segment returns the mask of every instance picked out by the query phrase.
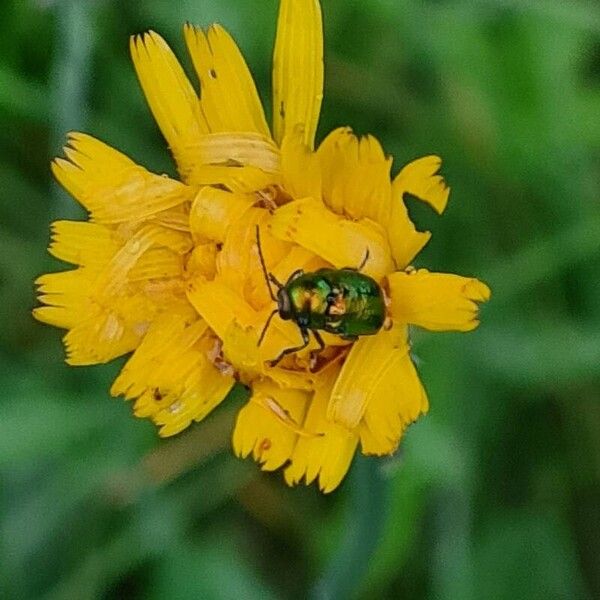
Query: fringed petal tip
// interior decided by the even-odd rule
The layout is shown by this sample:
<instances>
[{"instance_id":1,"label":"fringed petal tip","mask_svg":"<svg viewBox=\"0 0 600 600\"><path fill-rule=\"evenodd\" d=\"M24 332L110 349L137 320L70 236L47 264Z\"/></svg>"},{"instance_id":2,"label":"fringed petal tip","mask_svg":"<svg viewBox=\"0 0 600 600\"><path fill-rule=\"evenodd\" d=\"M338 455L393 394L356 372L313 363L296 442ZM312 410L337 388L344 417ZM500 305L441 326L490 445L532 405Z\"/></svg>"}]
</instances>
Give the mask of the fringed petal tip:
<instances>
[{"instance_id":1,"label":"fringed petal tip","mask_svg":"<svg viewBox=\"0 0 600 600\"><path fill-rule=\"evenodd\" d=\"M253 385L253 396L239 412L233 434L232 441L235 454L244 459L252 454L253 459L260 464L262 470L273 471L281 467L290 459L298 438L298 434L295 427L291 427L290 423L303 423L309 401L310 395L303 391L291 389L283 390L273 383L266 380Z\"/></svg>"},{"instance_id":2,"label":"fringed petal tip","mask_svg":"<svg viewBox=\"0 0 600 600\"><path fill-rule=\"evenodd\" d=\"M151 324L141 343L125 365L113 383L111 390L113 396L123 396L128 400L135 400L134 415L140 418L149 418L158 426L160 437L169 437L182 431L194 421L201 421L225 398L235 382L233 376L216 368L209 358L208 353L213 343L212 334L203 320L197 320L187 309L177 313L162 315Z\"/></svg>"},{"instance_id":3,"label":"fringed petal tip","mask_svg":"<svg viewBox=\"0 0 600 600\"><path fill-rule=\"evenodd\" d=\"M329 450L324 449L325 454L321 456L311 455L307 462L297 459L292 461L284 471L284 480L288 486L293 487L302 484L308 486L316 482L320 491L325 494L329 494L338 488L349 470L358 442L357 436L346 442L342 442L338 439L333 441L329 440L315 441L323 447L328 446L332 449L337 448L343 453L337 458L328 454Z\"/></svg>"},{"instance_id":4,"label":"fringed petal tip","mask_svg":"<svg viewBox=\"0 0 600 600\"><path fill-rule=\"evenodd\" d=\"M405 268L424 247L431 237L431 233L417 231L409 216L405 203L404 197L407 193L428 204L440 215L445 209L449 198L450 190L442 176L437 174L442 162L438 156L431 155L416 160L405 166L395 178L392 185L392 193L391 218L387 228L390 245L396 266L400 269Z\"/></svg>"},{"instance_id":5,"label":"fringed petal tip","mask_svg":"<svg viewBox=\"0 0 600 600\"><path fill-rule=\"evenodd\" d=\"M106 175L110 175L115 169L122 170L135 164L130 159L107 144L88 134L71 130L66 137L66 142L62 149L65 157L56 157L51 162L51 170L56 179L70 191L69 187L63 179L68 177L75 171L74 176L85 174L100 182ZM72 192L75 197L78 195Z\"/></svg>"},{"instance_id":6,"label":"fringed petal tip","mask_svg":"<svg viewBox=\"0 0 600 600\"><path fill-rule=\"evenodd\" d=\"M187 149L189 145L194 145L202 136L210 131L197 94L178 61L163 37L152 31L130 37L130 51L136 72L148 104L162 133L173 153L182 177L186 179L194 168L197 160Z\"/></svg>"},{"instance_id":7,"label":"fringed petal tip","mask_svg":"<svg viewBox=\"0 0 600 600\"><path fill-rule=\"evenodd\" d=\"M471 331L479 325L478 313L479 309L478 303L489 301L492 292L486 284L474 278L468 278L452 274L432 273L425 269L403 272L393 273L387 277L391 301L390 311L393 319L397 322L416 325L434 331Z\"/></svg>"},{"instance_id":8,"label":"fringed petal tip","mask_svg":"<svg viewBox=\"0 0 600 600\"><path fill-rule=\"evenodd\" d=\"M407 426L417 420L419 416L428 410L427 396L410 355L405 326L396 325L390 330L381 332L376 336L359 340L353 348L332 391L327 416L350 431L357 432L360 438L363 454L388 455L394 452Z\"/></svg>"},{"instance_id":9,"label":"fringed petal tip","mask_svg":"<svg viewBox=\"0 0 600 600\"><path fill-rule=\"evenodd\" d=\"M414 395L415 403L411 413L406 414L402 413L393 416L389 422L386 432L382 435L377 431L372 431L366 419L361 423L358 429L360 437L361 449L361 453L366 456L391 456L396 453L403 438L407 430L423 416L427 414L429 410L429 403L424 388L421 387L420 391Z\"/></svg>"},{"instance_id":10,"label":"fringed petal tip","mask_svg":"<svg viewBox=\"0 0 600 600\"><path fill-rule=\"evenodd\" d=\"M340 128L335 130L324 139L317 152L322 171L323 198L328 207L336 213L355 220L366 219L376 222L385 229L389 228L392 209L392 188L390 180L391 158L386 156L378 140L371 135L356 136L350 128Z\"/></svg>"},{"instance_id":11,"label":"fringed petal tip","mask_svg":"<svg viewBox=\"0 0 600 600\"><path fill-rule=\"evenodd\" d=\"M466 297L475 302L488 302L491 298L491 290L489 286L483 282L475 278L471 278L465 285L463 292Z\"/></svg>"},{"instance_id":12,"label":"fringed petal tip","mask_svg":"<svg viewBox=\"0 0 600 600\"><path fill-rule=\"evenodd\" d=\"M316 481L322 493L330 493L338 487L348 470L358 443L358 434L326 420L326 407L332 386L338 373L338 369L332 369L330 373L321 379L313 395L302 390L281 388L272 382L264 380L255 384L252 399L240 411L233 435L233 446L235 454L242 459L251 456L266 472L284 467L284 478L289 487L304 482L307 486Z\"/></svg>"},{"instance_id":13,"label":"fringed petal tip","mask_svg":"<svg viewBox=\"0 0 600 600\"><path fill-rule=\"evenodd\" d=\"M299 437L290 462L284 473L286 483L291 486L304 481L307 486L317 480L319 488L323 493L330 493L338 487L348 471L358 443L357 433L329 420L327 416L327 405L340 370L333 367L325 373L320 380L310 405L303 428L314 435Z\"/></svg>"},{"instance_id":14,"label":"fringed petal tip","mask_svg":"<svg viewBox=\"0 0 600 600\"><path fill-rule=\"evenodd\" d=\"M442 176L438 174L442 164L442 159L434 154L417 159L406 165L399 173L394 181L394 187L401 195L408 193L427 203L439 214L444 212L449 198L450 190Z\"/></svg>"},{"instance_id":15,"label":"fringed petal tip","mask_svg":"<svg viewBox=\"0 0 600 600\"><path fill-rule=\"evenodd\" d=\"M299 473L293 464L289 465L284 471L284 480L289 487L295 487L301 484L308 486L316 482L319 490L324 494L329 494L336 490L344 479L351 462L351 458L347 465L343 468L333 472L325 467L322 467L317 470L313 470L309 473L307 472Z\"/></svg>"},{"instance_id":16,"label":"fringed petal tip","mask_svg":"<svg viewBox=\"0 0 600 600\"><path fill-rule=\"evenodd\" d=\"M51 167L54 175L59 183L90 212L95 221L108 224L115 224L149 217L168 209L177 207L191 200L195 193L194 189L166 176L152 173L137 164L125 155L90 135L74 132L69 135L64 151L66 158L58 158L54 160Z\"/></svg>"},{"instance_id":17,"label":"fringed petal tip","mask_svg":"<svg viewBox=\"0 0 600 600\"><path fill-rule=\"evenodd\" d=\"M270 140L270 133L255 84L243 56L234 40L224 28L216 24L204 29L188 25L184 27L185 41L200 83L202 111L212 133L221 132L231 133L236 132L253 133Z\"/></svg>"}]
</instances>

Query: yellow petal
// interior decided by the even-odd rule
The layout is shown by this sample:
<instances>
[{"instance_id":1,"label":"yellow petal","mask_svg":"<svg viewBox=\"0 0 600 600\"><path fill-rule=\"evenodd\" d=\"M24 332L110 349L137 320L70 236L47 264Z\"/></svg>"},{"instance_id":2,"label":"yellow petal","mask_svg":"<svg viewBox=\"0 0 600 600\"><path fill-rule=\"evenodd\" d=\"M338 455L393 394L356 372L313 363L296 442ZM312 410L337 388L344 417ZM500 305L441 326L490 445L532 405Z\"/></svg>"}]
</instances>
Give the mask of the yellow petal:
<instances>
[{"instance_id":1,"label":"yellow petal","mask_svg":"<svg viewBox=\"0 0 600 600\"><path fill-rule=\"evenodd\" d=\"M60 306L51 306L43 306L34 308L32 312L33 317L40 322L60 328L69 329L75 326L80 319L70 307ZM47 300L40 298L40 302L47 302Z\"/></svg>"},{"instance_id":2,"label":"yellow petal","mask_svg":"<svg viewBox=\"0 0 600 600\"><path fill-rule=\"evenodd\" d=\"M285 369L280 366L272 368L265 368L264 373L281 388L287 389L292 388L305 391L314 391L314 377L312 373L308 371L302 371ZM275 356L274 352L271 356Z\"/></svg>"},{"instance_id":3,"label":"yellow petal","mask_svg":"<svg viewBox=\"0 0 600 600\"><path fill-rule=\"evenodd\" d=\"M224 243L217 259L217 268L221 281L240 294L243 298L247 299L246 288L252 270L256 270L256 276L262 276L258 258L256 243L256 225L260 225L265 230L264 223L269 216L265 209L251 208L245 213L244 218L233 221L228 228ZM266 242L265 236L263 234L263 249ZM264 290L267 291L265 282Z\"/></svg>"},{"instance_id":4,"label":"yellow petal","mask_svg":"<svg viewBox=\"0 0 600 600\"><path fill-rule=\"evenodd\" d=\"M323 172L323 197L326 204L335 212L350 216L355 219L368 218L379 223L384 227L388 227L391 211L391 191L390 172L392 160L386 157L380 144L374 137L369 135L359 138L348 128L339 128L329 134L318 149L318 156Z\"/></svg>"},{"instance_id":5,"label":"yellow petal","mask_svg":"<svg viewBox=\"0 0 600 600\"><path fill-rule=\"evenodd\" d=\"M137 317L133 320L130 315L122 314L135 302L140 309L141 302L128 296L120 298L112 306L102 306L93 300L98 271L87 266L73 270L44 275L36 280L40 292L39 301L49 306L37 307L33 312L35 318L52 325L70 330L64 338L67 355L67 362L72 365L87 365L107 362L134 349L138 344L143 331L142 323L146 317L144 308L136 311Z\"/></svg>"},{"instance_id":6,"label":"yellow petal","mask_svg":"<svg viewBox=\"0 0 600 600\"><path fill-rule=\"evenodd\" d=\"M358 154L356 146L356 139L350 127L342 127L336 129L329 133L321 143L317 151L317 156L321 165L322 179L322 187L324 200L329 207L335 212L339 214L343 214L343 198L339 195L333 197L332 190L336 187L336 183L340 180L340 161L347 161L351 160L354 165L358 159Z\"/></svg>"},{"instance_id":7,"label":"yellow petal","mask_svg":"<svg viewBox=\"0 0 600 600\"><path fill-rule=\"evenodd\" d=\"M433 154L416 160L408 164L402 169L393 182L395 194L402 197L404 193L408 193L427 203L440 214L445 210L450 192L450 188L446 184L442 176L437 174L443 161Z\"/></svg>"},{"instance_id":8,"label":"yellow petal","mask_svg":"<svg viewBox=\"0 0 600 600\"><path fill-rule=\"evenodd\" d=\"M389 367L381 376L372 389L371 396L358 429L363 454L382 455L388 455L395 451L406 428L422 414L426 413L429 407L426 393L424 389L408 352L394 352L393 359L390 363Z\"/></svg>"},{"instance_id":9,"label":"yellow petal","mask_svg":"<svg viewBox=\"0 0 600 600\"><path fill-rule=\"evenodd\" d=\"M257 327L243 326L233 319L230 323L222 339L222 350L225 360L232 365L238 371L242 370L254 374L261 374L263 371L263 362L262 347L258 347L258 332Z\"/></svg>"},{"instance_id":10,"label":"yellow petal","mask_svg":"<svg viewBox=\"0 0 600 600\"><path fill-rule=\"evenodd\" d=\"M211 185L214 186L222 186L230 191L238 193L253 193L270 187L280 183L280 175L277 173L268 172L253 166L234 166L212 165L197 164L189 176L188 182L192 185L201 186Z\"/></svg>"},{"instance_id":11,"label":"yellow petal","mask_svg":"<svg viewBox=\"0 0 600 600\"><path fill-rule=\"evenodd\" d=\"M228 371L222 371L216 368L209 362L205 361L200 364L196 364L195 368L186 380L184 389L180 396L167 406L155 414L151 419L160 426L159 435L163 437L172 436L186 428L193 421L201 421L225 399L235 383L233 375Z\"/></svg>"},{"instance_id":12,"label":"yellow petal","mask_svg":"<svg viewBox=\"0 0 600 600\"><path fill-rule=\"evenodd\" d=\"M39 301L49 305L34 309L33 314L35 318L43 322L59 327L69 329L73 327L79 322L89 317L89 298L98 275L98 271L90 268L81 268L72 270L46 274L38 278L35 283L38 287Z\"/></svg>"},{"instance_id":13,"label":"yellow petal","mask_svg":"<svg viewBox=\"0 0 600 600\"><path fill-rule=\"evenodd\" d=\"M216 274L216 263L217 249L215 244L209 243L200 243L195 246L188 258L185 267L185 273L186 279L195 280L200 280L204 279L213 280Z\"/></svg>"},{"instance_id":14,"label":"yellow petal","mask_svg":"<svg viewBox=\"0 0 600 600\"><path fill-rule=\"evenodd\" d=\"M70 221L57 221L51 224L52 237L49 252L58 259L74 264L85 266L91 266L98 269L107 264L122 245L122 241L120 241L113 230L97 223Z\"/></svg>"},{"instance_id":15,"label":"yellow petal","mask_svg":"<svg viewBox=\"0 0 600 600\"><path fill-rule=\"evenodd\" d=\"M296 485L303 477L307 485L318 477L320 489L326 493L333 491L339 484L348 471L358 443L358 435L327 419L326 414L328 401L334 384L339 372L338 368L329 368L327 374L321 378L310 405L303 427L305 431L316 435L299 437L291 458L291 464L285 469L285 480L290 485Z\"/></svg>"},{"instance_id":16,"label":"yellow petal","mask_svg":"<svg viewBox=\"0 0 600 600\"><path fill-rule=\"evenodd\" d=\"M334 387L327 411L328 418L351 430L355 429L361 420L369 404L379 388L380 383L396 365L399 357L406 355L409 349L406 339L406 327L394 326L390 331L381 330L376 335L361 337L352 347Z\"/></svg>"},{"instance_id":17,"label":"yellow petal","mask_svg":"<svg viewBox=\"0 0 600 600\"><path fill-rule=\"evenodd\" d=\"M468 278L452 274L431 273L425 269L416 271L392 273L388 278L391 301L391 314L395 321L417 325L435 331L455 330L460 331L469 331L479 326L477 303L488 301L491 293L487 285L474 278Z\"/></svg>"},{"instance_id":18,"label":"yellow petal","mask_svg":"<svg viewBox=\"0 0 600 600\"><path fill-rule=\"evenodd\" d=\"M52 165L52 171L57 179L69 193L79 201L91 214L94 220L103 223L118 223L146 218L191 200L196 190L165 176L156 175L137 165L123 154L94 138L80 133L70 133L69 138L69 146L64 147L68 160L57 158Z\"/></svg>"},{"instance_id":19,"label":"yellow petal","mask_svg":"<svg viewBox=\"0 0 600 600\"><path fill-rule=\"evenodd\" d=\"M282 182L285 189L293 198L297 199L309 197L315 199L321 199L321 169L318 157L304 142L304 132L302 128L297 128L292 132L286 134L281 145L281 168Z\"/></svg>"},{"instance_id":20,"label":"yellow petal","mask_svg":"<svg viewBox=\"0 0 600 600\"><path fill-rule=\"evenodd\" d=\"M111 387L111 394L115 396L122 395L128 400L142 395L146 389L155 387L158 383L152 382L153 378L158 381L165 378L165 374L175 380L181 377L178 372L180 366L177 359L193 346L204 334L207 330L207 324L203 321L197 319L189 323L193 317L189 314L181 313L163 314L152 323L139 347L123 368ZM169 360L165 360L165 356L169 356Z\"/></svg>"},{"instance_id":21,"label":"yellow petal","mask_svg":"<svg viewBox=\"0 0 600 600\"><path fill-rule=\"evenodd\" d=\"M204 240L212 240L218 242L224 242L227 232L232 223L238 221L255 202L254 198L248 194L234 193L208 186L201 189L193 201L190 213L190 227L192 234L197 241Z\"/></svg>"},{"instance_id":22,"label":"yellow petal","mask_svg":"<svg viewBox=\"0 0 600 600\"><path fill-rule=\"evenodd\" d=\"M167 248L151 248L143 255L139 259L136 264L132 267L128 273L127 278L129 282L140 282L148 280L155 280L175 278L181 278L184 270L184 257Z\"/></svg>"},{"instance_id":23,"label":"yellow petal","mask_svg":"<svg viewBox=\"0 0 600 600\"><path fill-rule=\"evenodd\" d=\"M388 238L391 251L395 264L398 269L403 269L407 267L413 259L425 246L429 241L432 234L428 231L423 232L417 231L408 214L407 209L401 196L394 195L391 212L390 223L388 229Z\"/></svg>"},{"instance_id":24,"label":"yellow petal","mask_svg":"<svg viewBox=\"0 0 600 600\"><path fill-rule=\"evenodd\" d=\"M201 85L201 104L211 132L255 132L270 139L270 134L256 87L243 57L231 36L220 25L212 25L206 32L191 25L185 25L184 32L186 42Z\"/></svg>"},{"instance_id":25,"label":"yellow petal","mask_svg":"<svg viewBox=\"0 0 600 600\"><path fill-rule=\"evenodd\" d=\"M376 224L366 220L356 222L345 219L333 213L318 201L309 198L292 202L277 209L274 214L271 223L271 232L277 237L283 240L294 242L318 255L337 268L352 267L358 268L368 251L369 257L362 271L378 280L394 268L384 230Z\"/></svg>"},{"instance_id":26,"label":"yellow petal","mask_svg":"<svg viewBox=\"0 0 600 600\"><path fill-rule=\"evenodd\" d=\"M267 226L270 216L266 209L251 208L240 218L232 222L227 231L226 237L217 261L217 267L223 281L233 289L240 293L258 309L272 303L267 282L260 263L257 240L256 228L258 225L262 252L265 258L267 270L291 252L291 244L278 239L271 234Z\"/></svg>"},{"instance_id":27,"label":"yellow petal","mask_svg":"<svg viewBox=\"0 0 600 600\"><path fill-rule=\"evenodd\" d=\"M204 136L193 146L189 146L189 151L195 155L199 164L241 166L254 166L267 172L276 173L280 171L280 155L279 150L269 138L257 133L239 132L237 133L214 133Z\"/></svg>"},{"instance_id":28,"label":"yellow petal","mask_svg":"<svg viewBox=\"0 0 600 600\"><path fill-rule=\"evenodd\" d=\"M40 293L39 301L48 305L33 311L36 318L70 330L64 338L68 363L74 365L103 363L134 349L157 313L167 304L171 312L186 303L182 280L185 254L191 250L191 239L187 233L153 224L135 225L114 229L91 223L65 222L55 223L51 252L60 257L83 266L72 271L46 275L37 279Z\"/></svg>"},{"instance_id":29,"label":"yellow petal","mask_svg":"<svg viewBox=\"0 0 600 600\"><path fill-rule=\"evenodd\" d=\"M107 310L99 311L85 320L78 321L63 339L65 345L67 357L66 361L69 365L78 366L107 363L115 358L132 351L139 343L140 337L127 321L120 316L114 311Z\"/></svg>"},{"instance_id":30,"label":"yellow petal","mask_svg":"<svg viewBox=\"0 0 600 600\"><path fill-rule=\"evenodd\" d=\"M392 185L392 206L390 222L388 229L389 240L394 260L398 269L404 269L422 249L428 242L431 236L430 232L421 232L417 231L408 214L403 196L408 193L429 204L440 214L445 210L450 191L442 177L437 174L441 164L441 159L436 156L428 156L416 160L405 166L396 177Z\"/></svg>"},{"instance_id":31,"label":"yellow petal","mask_svg":"<svg viewBox=\"0 0 600 600\"><path fill-rule=\"evenodd\" d=\"M158 312L167 308L175 313L183 304L180 298L162 295L165 306L161 307L160 299L151 298L141 290L130 294L111 298L109 302L101 304L90 294L80 297L77 305L69 309L77 316L70 325L70 330L64 338L67 356L67 363L71 365L87 365L107 362L136 348Z\"/></svg>"},{"instance_id":32,"label":"yellow petal","mask_svg":"<svg viewBox=\"0 0 600 600\"><path fill-rule=\"evenodd\" d=\"M268 246L263 251L265 258L268 271L274 274L279 281L285 283L293 273L299 269L310 272L326 266L326 262L308 249L293 244L291 247L287 246L286 251L283 255L274 253L273 248ZM261 246L263 236L268 244L272 237L267 230L267 236L261 228ZM259 285L264 287L264 276Z\"/></svg>"},{"instance_id":33,"label":"yellow petal","mask_svg":"<svg viewBox=\"0 0 600 600\"><path fill-rule=\"evenodd\" d=\"M188 233L190 232L189 219L189 207L188 203L183 203L175 207L158 212L149 219L154 224L159 225L167 229Z\"/></svg>"},{"instance_id":34,"label":"yellow petal","mask_svg":"<svg viewBox=\"0 0 600 600\"><path fill-rule=\"evenodd\" d=\"M310 397L306 392L289 389L280 389L273 383L266 381L256 383L253 387L253 395L249 402L242 408L238 416L233 435L233 447L237 455L244 458L252 453L254 460L260 463L263 470L271 471L280 467L291 457L298 436L289 423L302 424Z\"/></svg>"},{"instance_id":35,"label":"yellow petal","mask_svg":"<svg viewBox=\"0 0 600 600\"><path fill-rule=\"evenodd\" d=\"M304 129L304 142L312 150L319 116L323 92L323 37L321 12L318 0L282 0L280 6L273 63L273 117L274 139L279 143L300 124Z\"/></svg>"},{"instance_id":36,"label":"yellow petal","mask_svg":"<svg viewBox=\"0 0 600 600\"><path fill-rule=\"evenodd\" d=\"M314 379L310 373L285 369L280 366L274 368L268 367L265 361L278 357L284 349L297 346L303 344L299 328L294 323L282 321L276 317L271 323L262 343L258 345L259 338L263 328L267 322L269 315L266 311L262 313L255 313L254 325L244 325L237 320L237 316L230 319L222 338L222 352L225 360L237 370L241 370L252 379L256 375L267 375L275 382L284 388L312 389L312 384ZM304 354L319 346L314 341L304 350Z\"/></svg>"},{"instance_id":37,"label":"yellow petal","mask_svg":"<svg viewBox=\"0 0 600 600\"><path fill-rule=\"evenodd\" d=\"M213 341L205 336L207 325L202 321L194 320L187 313L164 314L152 324L140 346L124 367L112 386L111 393L115 395L124 395L127 399L136 398L135 413L137 417L151 417L154 422L161 427L159 434L163 437L176 434L187 427L193 420L200 421L223 400L235 382L232 375L218 370L208 359L208 350Z\"/></svg>"},{"instance_id":38,"label":"yellow petal","mask_svg":"<svg viewBox=\"0 0 600 600\"><path fill-rule=\"evenodd\" d=\"M112 258L110 262L100 274L94 285L95 289L94 295L98 300L121 294L131 280L129 275L132 270L151 247L163 247L171 250L176 254L184 254L190 251L192 246L189 236L180 232L151 225L146 225L136 232L119 250Z\"/></svg>"},{"instance_id":39,"label":"yellow petal","mask_svg":"<svg viewBox=\"0 0 600 600\"><path fill-rule=\"evenodd\" d=\"M197 95L176 58L163 38L153 31L137 36L132 36L130 40L131 54L138 77L151 110L177 162L179 171L185 181L197 159L187 148L197 142L203 135L210 132Z\"/></svg>"},{"instance_id":40,"label":"yellow petal","mask_svg":"<svg viewBox=\"0 0 600 600\"><path fill-rule=\"evenodd\" d=\"M189 283L187 294L189 301L217 335L223 339L230 325L235 321L244 326L250 326L256 322L257 314L243 299L240 295L222 282L219 277L212 281L194 280Z\"/></svg>"}]
</instances>

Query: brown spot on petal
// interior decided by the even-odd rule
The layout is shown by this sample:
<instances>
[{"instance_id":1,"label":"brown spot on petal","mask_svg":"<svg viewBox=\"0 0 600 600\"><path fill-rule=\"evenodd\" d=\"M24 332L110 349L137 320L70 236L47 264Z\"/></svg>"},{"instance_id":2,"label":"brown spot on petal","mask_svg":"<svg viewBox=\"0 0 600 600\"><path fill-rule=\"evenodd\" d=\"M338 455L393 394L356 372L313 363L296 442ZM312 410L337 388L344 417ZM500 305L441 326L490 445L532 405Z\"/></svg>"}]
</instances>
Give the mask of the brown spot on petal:
<instances>
[{"instance_id":1,"label":"brown spot on petal","mask_svg":"<svg viewBox=\"0 0 600 600\"><path fill-rule=\"evenodd\" d=\"M261 452L268 451L271 447L271 440L268 438L264 438L260 443L259 448Z\"/></svg>"}]
</instances>

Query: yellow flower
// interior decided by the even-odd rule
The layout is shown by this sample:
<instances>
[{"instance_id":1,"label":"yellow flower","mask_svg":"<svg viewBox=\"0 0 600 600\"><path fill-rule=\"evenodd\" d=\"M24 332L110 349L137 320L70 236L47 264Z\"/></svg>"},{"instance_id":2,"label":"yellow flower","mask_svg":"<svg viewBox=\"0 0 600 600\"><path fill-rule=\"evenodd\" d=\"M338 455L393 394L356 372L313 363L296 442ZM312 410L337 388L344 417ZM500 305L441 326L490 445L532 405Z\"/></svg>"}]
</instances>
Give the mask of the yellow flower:
<instances>
[{"instance_id":1,"label":"yellow flower","mask_svg":"<svg viewBox=\"0 0 600 600\"><path fill-rule=\"evenodd\" d=\"M489 288L475 279L412 269L409 264L430 238L429 232L418 232L409 218L403 198L409 193L443 213L450 193L439 173L440 159L431 155L408 164L391 180L392 162L374 137L356 137L348 127L335 130L313 149L323 90L322 25L318 0L281 0L273 68L273 123L270 131L252 77L233 39L217 24L205 31L186 24L184 34L202 92L195 90L164 40L154 31L131 38L131 54L145 97L176 161L181 181L149 172L118 151L85 134L71 133L65 155L52 163L56 179L89 211L90 222L57 221L52 227L51 254L76 266L73 270L44 275L38 279L41 306L34 313L39 320L65 329L66 362L73 365L103 363L133 351L110 391L134 401L134 413L158 424L161 437L175 434L203 418L224 399L237 380L252 388L251 398L239 414L233 437L234 450L242 457L252 454L266 471L283 467L288 484L317 481L323 492L332 491L344 477L359 443L364 454L386 455L395 451L406 427L428 409L427 397L411 359L408 326L414 325L433 330L470 330L477 326L477 303L489 299ZM256 236L258 226L267 270L282 282L300 268L309 273L323 267L338 269L360 265L369 250L362 272L376 280L388 300L388 326L353 342L322 332L326 347L315 361L316 341L273 366L270 361L302 342L298 324L274 317L260 346L257 341L274 306L261 267Z\"/></svg>"}]
</instances>

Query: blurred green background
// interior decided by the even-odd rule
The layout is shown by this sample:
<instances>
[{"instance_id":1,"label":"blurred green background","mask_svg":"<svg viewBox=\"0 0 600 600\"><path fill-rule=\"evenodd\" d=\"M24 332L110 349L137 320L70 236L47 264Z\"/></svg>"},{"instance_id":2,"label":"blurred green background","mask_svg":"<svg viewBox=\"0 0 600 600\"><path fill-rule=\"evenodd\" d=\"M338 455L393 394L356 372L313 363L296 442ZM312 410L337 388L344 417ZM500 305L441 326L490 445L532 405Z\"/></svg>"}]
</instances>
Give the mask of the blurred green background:
<instances>
[{"instance_id":1,"label":"blurred green background","mask_svg":"<svg viewBox=\"0 0 600 600\"><path fill-rule=\"evenodd\" d=\"M467 335L414 332L414 348L432 405L429 415L411 428L397 456L383 460L358 460L340 490L325 498L312 487L287 490L278 474L268 475L232 456L228 437L240 398L233 398L207 420L174 439L159 441L151 424L131 417L131 407L107 394L119 364L77 370L64 365L60 331L35 323L29 313L34 304L33 279L44 271L62 268L45 253L52 218L81 218L81 211L52 184L48 166L71 128L91 132L155 171L173 172L173 165L142 97L128 54L128 35L152 28L163 34L188 68L181 32L183 22L224 24L239 41L267 102L277 0L0 1L0 598L215 598L587 599L600 597L600 79L600 11L597 3L583 1L453 0L323 0L326 41L326 88L319 138L336 126L350 124L360 133L373 132L396 158L394 170L413 158L435 152L444 158L443 172L454 191L443 219L415 202L409 208L420 227L434 230L433 240L416 263L433 269L481 276L495 291L479 330Z\"/></svg>"}]
</instances>

